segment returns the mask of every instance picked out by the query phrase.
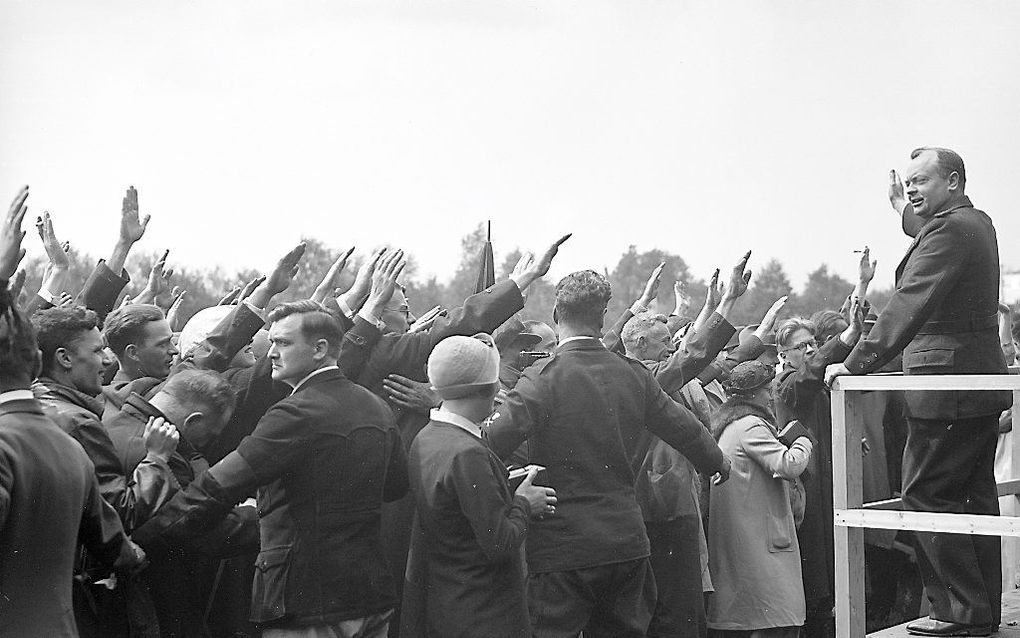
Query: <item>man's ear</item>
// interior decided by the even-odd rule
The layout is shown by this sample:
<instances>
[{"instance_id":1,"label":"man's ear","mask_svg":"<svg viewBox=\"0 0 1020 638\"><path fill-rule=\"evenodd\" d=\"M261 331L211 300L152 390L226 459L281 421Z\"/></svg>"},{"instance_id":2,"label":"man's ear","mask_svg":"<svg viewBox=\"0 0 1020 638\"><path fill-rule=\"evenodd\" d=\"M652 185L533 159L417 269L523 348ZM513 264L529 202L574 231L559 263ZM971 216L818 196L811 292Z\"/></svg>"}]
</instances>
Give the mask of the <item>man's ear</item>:
<instances>
[{"instance_id":1,"label":"man's ear","mask_svg":"<svg viewBox=\"0 0 1020 638\"><path fill-rule=\"evenodd\" d=\"M948 189L952 191L958 190L960 183L960 177L959 173L953 171L948 178Z\"/></svg>"},{"instance_id":2,"label":"man's ear","mask_svg":"<svg viewBox=\"0 0 1020 638\"><path fill-rule=\"evenodd\" d=\"M53 356L54 364L60 369L65 372L69 371L72 367L72 363L69 349L62 347L56 349Z\"/></svg>"},{"instance_id":3,"label":"man's ear","mask_svg":"<svg viewBox=\"0 0 1020 638\"><path fill-rule=\"evenodd\" d=\"M205 421L205 416L203 412L199 411L189 413L184 419L183 422L178 425L183 434L187 435L188 433L193 431Z\"/></svg>"},{"instance_id":4,"label":"man's ear","mask_svg":"<svg viewBox=\"0 0 1020 638\"><path fill-rule=\"evenodd\" d=\"M124 351L124 357L129 360L138 362L137 350L139 350L135 344L128 344Z\"/></svg>"},{"instance_id":5,"label":"man's ear","mask_svg":"<svg viewBox=\"0 0 1020 638\"><path fill-rule=\"evenodd\" d=\"M554 324L558 324L559 323L558 314L558 309L554 304L553 313L553 320Z\"/></svg>"},{"instance_id":6,"label":"man's ear","mask_svg":"<svg viewBox=\"0 0 1020 638\"><path fill-rule=\"evenodd\" d=\"M319 361L328 355L329 343L326 339L318 339L315 343L314 347L313 358L317 361Z\"/></svg>"},{"instance_id":7,"label":"man's ear","mask_svg":"<svg viewBox=\"0 0 1020 638\"><path fill-rule=\"evenodd\" d=\"M636 345L636 351L643 353L647 347L648 341L645 335L642 335L638 337Z\"/></svg>"}]
</instances>

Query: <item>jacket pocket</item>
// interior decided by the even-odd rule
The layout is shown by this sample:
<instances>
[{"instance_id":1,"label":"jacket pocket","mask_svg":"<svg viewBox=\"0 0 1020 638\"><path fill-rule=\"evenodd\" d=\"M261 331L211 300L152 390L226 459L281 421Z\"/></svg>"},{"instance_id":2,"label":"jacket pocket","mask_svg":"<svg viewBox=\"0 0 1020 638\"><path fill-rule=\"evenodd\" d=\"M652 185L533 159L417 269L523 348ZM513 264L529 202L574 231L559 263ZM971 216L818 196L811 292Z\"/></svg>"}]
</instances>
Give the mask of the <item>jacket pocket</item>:
<instances>
[{"instance_id":1,"label":"jacket pocket","mask_svg":"<svg viewBox=\"0 0 1020 638\"><path fill-rule=\"evenodd\" d=\"M782 552L793 552L797 546L796 527L791 511L788 488L781 479L772 479L780 482L781 497L777 500L771 495L768 496L769 506L766 512L766 523L768 550L771 553Z\"/></svg>"},{"instance_id":2,"label":"jacket pocket","mask_svg":"<svg viewBox=\"0 0 1020 638\"><path fill-rule=\"evenodd\" d=\"M253 587L252 610L252 621L259 623L268 622L280 618L286 614L285 596L287 579L290 567L290 557L292 546L288 545L264 550L260 552L256 560Z\"/></svg>"},{"instance_id":3,"label":"jacket pocket","mask_svg":"<svg viewBox=\"0 0 1020 638\"><path fill-rule=\"evenodd\" d=\"M935 368L952 368L954 365L955 353L954 349L938 348L933 348L929 349L919 350L905 354L904 369Z\"/></svg>"}]
</instances>

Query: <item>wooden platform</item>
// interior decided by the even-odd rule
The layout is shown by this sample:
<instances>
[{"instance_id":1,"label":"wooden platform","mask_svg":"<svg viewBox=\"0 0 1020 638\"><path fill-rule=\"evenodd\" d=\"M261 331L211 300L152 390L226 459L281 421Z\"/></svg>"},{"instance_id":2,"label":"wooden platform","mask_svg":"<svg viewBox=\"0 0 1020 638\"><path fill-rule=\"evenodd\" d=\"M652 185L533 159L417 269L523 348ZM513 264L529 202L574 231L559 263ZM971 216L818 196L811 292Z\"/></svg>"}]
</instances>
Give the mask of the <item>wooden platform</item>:
<instances>
[{"instance_id":1,"label":"wooden platform","mask_svg":"<svg viewBox=\"0 0 1020 638\"><path fill-rule=\"evenodd\" d=\"M1002 623L997 634L992 635L1001 638L1020 638L1020 590L1013 590L1003 594L1002 603ZM870 637L877 638L904 638L911 635L906 630L906 623L867 635Z\"/></svg>"}]
</instances>

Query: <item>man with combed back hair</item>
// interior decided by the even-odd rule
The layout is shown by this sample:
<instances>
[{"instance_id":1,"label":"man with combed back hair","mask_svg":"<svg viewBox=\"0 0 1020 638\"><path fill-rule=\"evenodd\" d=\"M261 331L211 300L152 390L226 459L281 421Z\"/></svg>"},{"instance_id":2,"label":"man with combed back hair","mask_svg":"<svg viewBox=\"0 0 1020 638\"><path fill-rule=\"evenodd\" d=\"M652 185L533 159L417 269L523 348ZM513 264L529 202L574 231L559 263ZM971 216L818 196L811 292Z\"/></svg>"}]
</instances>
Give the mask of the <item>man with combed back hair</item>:
<instances>
[{"instance_id":1,"label":"man with combed back hair","mask_svg":"<svg viewBox=\"0 0 1020 638\"><path fill-rule=\"evenodd\" d=\"M47 418L29 387L40 370L40 356L33 327L15 306L7 285L21 258L22 223L28 187L22 188L0 226L0 635L13 638L32 638L40 636L78 636L72 608L72 570L79 543L108 568L141 566L145 556L126 536L115 511L103 500L91 461L81 447Z\"/></svg>"},{"instance_id":2,"label":"man with combed back hair","mask_svg":"<svg viewBox=\"0 0 1020 638\"><path fill-rule=\"evenodd\" d=\"M382 503L402 497L407 491L406 456L390 410L380 398L346 378L336 364L343 334L338 319L318 303L310 300L281 304L269 314L272 378L293 388L290 395L272 406L234 451L193 481L132 536L156 558L167 550L167 544L187 544L212 527L237 502L258 487L261 545L253 587L252 620L262 625L264 638L299 636L361 636L372 638L385 635L395 602L394 587L380 552L380 515Z\"/></svg>"},{"instance_id":3,"label":"man with combed back hair","mask_svg":"<svg viewBox=\"0 0 1020 638\"><path fill-rule=\"evenodd\" d=\"M644 456L636 449L640 433L646 428L689 458L699 470L725 481L730 463L695 416L666 396L651 372L639 362L608 351L599 339L611 291L608 279L592 270L574 272L557 283L553 315L560 341L553 355L528 367L495 416L488 434L493 451L505 459L527 438L532 462L547 468L542 481L557 491L556 513L532 522L526 547L529 572L528 601L534 635L544 638L585 634L643 637L657 597L649 563L649 545L640 508L635 498L635 469Z\"/></svg>"},{"instance_id":4,"label":"man with combed back hair","mask_svg":"<svg viewBox=\"0 0 1020 638\"><path fill-rule=\"evenodd\" d=\"M828 382L840 375L873 373L902 351L905 375L1006 374L1006 365L998 338L999 259L996 234L990 216L974 207L965 192L966 174L962 158L950 149L924 147L913 150L903 186L894 170L890 174L889 200L902 218L903 230L915 239L896 270L896 289L868 335L860 341L842 364L831 365L825 375ZM993 465L1000 413L1012 405L1009 391L916 391L905 393L908 416L908 436L904 454L902 499L904 510L994 515L999 514ZM914 535L918 563L931 609L929 616L907 625L908 633L933 636L988 635L997 629L1001 618L1001 551L998 537L939 533Z\"/></svg>"}]
</instances>

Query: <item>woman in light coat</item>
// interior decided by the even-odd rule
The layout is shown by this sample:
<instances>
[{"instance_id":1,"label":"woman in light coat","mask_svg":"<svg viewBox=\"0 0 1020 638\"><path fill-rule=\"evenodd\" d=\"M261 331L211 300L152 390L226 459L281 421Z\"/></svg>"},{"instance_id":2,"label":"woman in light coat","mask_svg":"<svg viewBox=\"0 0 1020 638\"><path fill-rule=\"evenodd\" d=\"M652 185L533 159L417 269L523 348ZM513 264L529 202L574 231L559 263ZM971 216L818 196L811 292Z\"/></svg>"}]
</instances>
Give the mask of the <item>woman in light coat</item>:
<instances>
[{"instance_id":1,"label":"woman in light coat","mask_svg":"<svg viewBox=\"0 0 1020 638\"><path fill-rule=\"evenodd\" d=\"M749 361L735 366L727 382L727 400L716 413L712 427L720 447L732 462L731 476L726 483L711 487L709 527L709 565L716 591L709 599L708 626L714 636L729 636L733 632L758 638L795 637L806 616L798 545L790 492L793 482L807 466L812 446L805 429L795 429L783 438L789 446L778 438L771 407L771 384L775 370L757 361Z\"/></svg>"}]
</instances>

